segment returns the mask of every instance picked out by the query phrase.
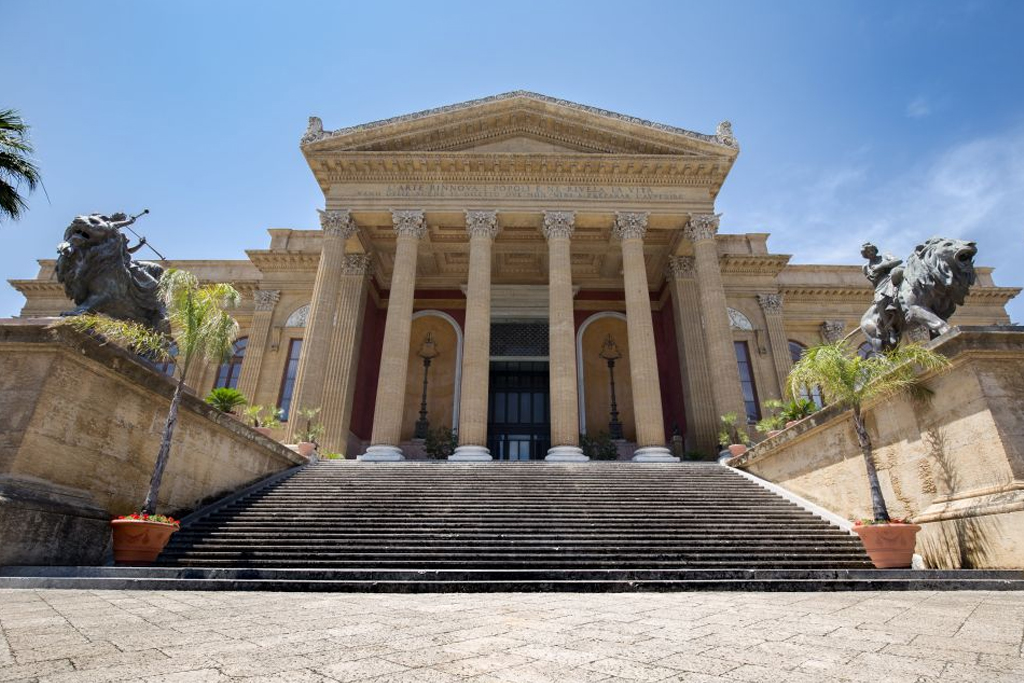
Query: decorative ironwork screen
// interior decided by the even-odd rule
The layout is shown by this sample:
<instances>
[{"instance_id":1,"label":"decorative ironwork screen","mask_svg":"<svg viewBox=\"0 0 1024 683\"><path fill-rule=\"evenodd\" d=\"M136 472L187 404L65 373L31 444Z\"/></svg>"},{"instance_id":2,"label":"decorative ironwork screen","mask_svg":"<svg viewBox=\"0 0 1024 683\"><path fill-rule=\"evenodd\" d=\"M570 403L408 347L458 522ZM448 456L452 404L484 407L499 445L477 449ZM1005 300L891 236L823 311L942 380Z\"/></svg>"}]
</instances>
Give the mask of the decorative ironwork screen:
<instances>
[{"instance_id":1,"label":"decorative ironwork screen","mask_svg":"<svg viewBox=\"0 0 1024 683\"><path fill-rule=\"evenodd\" d=\"M497 322L491 324L490 355L498 357L545 357L549 355L549 329L547 321L540 322Z\"/></svg>"}]
</instances>

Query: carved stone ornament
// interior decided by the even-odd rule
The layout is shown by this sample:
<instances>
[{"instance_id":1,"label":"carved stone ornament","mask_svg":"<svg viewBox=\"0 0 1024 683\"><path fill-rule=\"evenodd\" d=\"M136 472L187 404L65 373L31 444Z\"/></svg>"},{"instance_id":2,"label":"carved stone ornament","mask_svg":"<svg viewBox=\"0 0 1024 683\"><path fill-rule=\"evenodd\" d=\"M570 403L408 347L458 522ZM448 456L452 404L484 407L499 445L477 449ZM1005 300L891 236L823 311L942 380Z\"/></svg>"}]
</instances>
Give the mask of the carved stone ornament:
<instances>
[{"instance_id":1,"label":"carved stone ornament","mask_svg":"<svg viewBox=\"0 0 1024 683\"><path fill-rule=\"evenodd\" d=\"M273 310L280 297L280 290L256 290L254 293L254 307L256 312L268 312Z\"/></svg>"},{"instance_id":2,"label":"carved stone ornament","mask_svg":"<svg viewBox=\"0 0 1024 683\"><path fill-rule=\"evenodd\" d=\"M466 230L470 237L483 236L488 237L493 239L498 233L500 229L497 224L497 215L496 211L490 210L468 210L465 212L466 220Z\"/></svg>"},{"instance_id":3,"label":"carved stone ornament","mask_svg":"<svg viewBox=\"0 0 1024 683\"><path fill-rule=\"evenodd\" d=\"M356 229L355 223L351 219L349 210L319 210L321 226L325 234L330 237L339 237L347 239L355 233Z\"/></svg>"},{"instance_id":4,"label":"carved stone ornament","mask_svg":"<svg viewBox=\"0 0 1024 683\"><path fill-rule=\"evenodd\" d=\"M827 343L833 343L844 337L845 329L845 323L841 320L825 320L820 326L820 333L823 340Z\"/></svg>"},{"instance_id":5,"label":"carved stone ornament","mask_svg":"<svg viewBox=\"0 0 1024 683\"><path fill-rule=\"evenodd\" d=\"M782 313L783 309L783 295L779 294L758 294L757 299L763 311L769 315L777 315Z\"/></svg>"},{"instance_id":6,"label":"carved stone ornament","mask_svg":"<svg viewBox=\"0 0 1024 683\"><path fill-rule=\"evenodd\" d=\"M741 312L732 308L727 308L727 311L731 328L736 330L753 331L754 327L748 318Z\"/></svg>"},{"instance_id":7,"label":"carved stone ornament","mask_svg":"<svg viewBox=\"0 0 1024 683\"><path fill-rule=\"evenodd\" d=\"M393 210L392 214L394 229L399 236L410 236L418 239L422 237L426 229L425 219L423 210Z\"/></svg>"},{"instance_id":8,"label":"carved stone ornament","mask_svg":"<svg viewBox=\"0 0 1024 683\"><path fill-rule=\"evenodd\" d=\"M365 254L345 254L344 261L342 267L342 275L365 275L367 272L371 263L371 259L369 255Z\"/></svg>"},{"instance_id":9,"label":"carved stone ornament","mask_svg":"<svg viewBox=\"0 0 1024 683\"><path fill-rule=\"evenodd\" d=\"M544 211L543 232L546 239L559 238L570 239L574 231L575 217L575 212L571 211Z\"/></svg>"},{"instance_id":10,"label":"carved stone ornament","mask_svg":"<svg viewBox=\"0 0 1024 683\"><path fill-rule=\"evenodd\" d=\"M615 219L614 233L620 240L639 239L643 239L647 229L649 213L645 212L616 212Z\"/></svg>"},{"instance_id":11,"label":"carved stone ornament","mask_svg":"<svg viewBox=\"0 0 1024 683\"><path fill-rule=\"evenodd\" d=\"M329 136L330 132L323 129L322 120L318 117L314 116L310 116L308 120L308 125L306 131L300 141L300 146L323 139Z\"/></svg>"},{"instance_id":12,"label":"carved stone ornament","mask_svg":"<svg viewBox=\"0 0 1024 683\"><path fill-rule=\"evenodd\" d=\"M306 327L310 309L310 305L306 304L293 311L286 321L284 327Z\"/></svg>"},{"instance_id":13,"label":"carved stone ornament","mask_svg":"<svg viewBox=\"0 0 1024 683\"><path fill-rule=\"evenodd\" d=\"M696 214L691 216L684 230L684 236L690 241L695 243L707 240L713 240L718 230L721 214Z\"/></svg>"},{"instance_id":14,"label":"carved stone ornament","mask_svg":"<svg viewBox=\"0 0 1024 683\"><path fill-rule=\"evenodd\" d=\"M691 278L695 276L695 258L688 256L673 256L669 258L669 270L672 275L677 278Z\"/></svg>"},{"instance_id":15,"label":"carved stone ornament","mask_svg":"<svg viewBox=\"0 0 1024 683\"><path fill-rule=\"evenodd\" d=\"M718 124L715 136L720 143L726 146L734 148L738 148L738 143L733 134L731 122L725 120Z\"/></svg>"}]
</instances>

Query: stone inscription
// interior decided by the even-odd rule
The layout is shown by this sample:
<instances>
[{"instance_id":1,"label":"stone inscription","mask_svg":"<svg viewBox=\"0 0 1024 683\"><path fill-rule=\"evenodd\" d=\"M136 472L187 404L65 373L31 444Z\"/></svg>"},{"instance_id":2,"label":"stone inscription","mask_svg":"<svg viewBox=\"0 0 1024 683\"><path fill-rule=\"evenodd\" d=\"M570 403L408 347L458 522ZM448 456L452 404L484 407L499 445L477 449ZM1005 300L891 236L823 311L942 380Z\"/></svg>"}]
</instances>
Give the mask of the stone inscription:
<instances>
[{"instance_id":1,"label":"stone inscription","mask_svg":"<svg viewBox=\"0 0 1024 683\"><path fill-rule=\"evenodd\" d=\"M395 198L428 199L462 198L475 199L513 199L546 201L555 200L666 201L684 201L693 196L682 189L648 187L576 185L432 183L431 183L403 183L380 185L345 185L337 189L347 197L354 199L384 199Z\"/></svg>"}]
</instances>

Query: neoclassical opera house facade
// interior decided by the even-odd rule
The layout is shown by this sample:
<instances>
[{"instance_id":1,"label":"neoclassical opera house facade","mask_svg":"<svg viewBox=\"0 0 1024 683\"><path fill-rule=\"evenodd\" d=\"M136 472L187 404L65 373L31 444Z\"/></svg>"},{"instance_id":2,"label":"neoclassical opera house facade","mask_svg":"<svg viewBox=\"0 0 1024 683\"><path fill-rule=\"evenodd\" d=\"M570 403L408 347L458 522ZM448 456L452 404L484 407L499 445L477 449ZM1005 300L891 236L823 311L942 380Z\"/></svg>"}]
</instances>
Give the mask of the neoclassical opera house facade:
<instances>
[{"instance_id":1,"label":"neoclassical opera house facade","mask_svg":"<svg viewBox=\"0 0 1024 683\"><path fill-rule=\"evenodd\" d=\"M873 294L858 266L790 265L790 256L768 252L766 234L723 232L714 202L740 150L727 122L707 135L521 91L329 132L314 117L300 147L326 199L318 229L271 229L269 248L248 250L246 261L172 261L207 281L231 281L244 295L235 357L223 366L207 368L194 389L202 395L214 386L236 386L255 404L280 407L292 417L300 407L318 408L326 431L322 449L368 459L399 459L421 454L423 429L456 428L460 445L452 459L583 459L579 435L621 431L623 456L655 461L673 458L669 447L714 454L719 415L730 412L758 419L761 401L778 396L792 362L804 347L854 331ZM1017 289L994 287L990 269L979 268L979 282L953 323L1008 323L1004 306ZM11 282L28 298L22 316L52 315L68 307L50 261L42 261L38 278ZM293 435L298 420L291 419L282 438Z\"/></svg>"}]
</instances>

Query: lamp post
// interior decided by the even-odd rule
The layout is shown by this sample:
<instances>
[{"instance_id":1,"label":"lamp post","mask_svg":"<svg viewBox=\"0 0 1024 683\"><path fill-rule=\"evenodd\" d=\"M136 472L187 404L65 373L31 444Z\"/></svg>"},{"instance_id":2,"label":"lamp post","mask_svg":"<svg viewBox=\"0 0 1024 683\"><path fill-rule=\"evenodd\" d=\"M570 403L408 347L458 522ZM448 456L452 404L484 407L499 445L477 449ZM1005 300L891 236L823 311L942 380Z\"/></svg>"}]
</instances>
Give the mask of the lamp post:
<instances>
[{"instance_id":1,"label":"lamp post","mask_svg":"<svg viewBox=\"0 0 1024 683\"><path fill-rule=\"evenodd\" d=\"M609 370L610 384L610 410L609 433L611 439L615 440L619 440L623 439L622 425L619 419L619 413L617 409L614 374L615 361L623 357L610 333L606 338L600 352L600 357L607 361Z\"/></svg>"},{"instance_id":2,"label":"lamp post","mask_svg":"<svg viewBox=\"0 0 1024 683\"><path fill-rule=\"evenodd\" d=\"M429 421L427 417L427 408L428 374L432 359L440 355L430 332L428 332L418 351L418 355L423 359L423 365L424 369L423 378L423 386L419 417L415 424L414 438L423 439L427 437L429 429Z\"/></svg>"}]
</instances>

